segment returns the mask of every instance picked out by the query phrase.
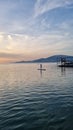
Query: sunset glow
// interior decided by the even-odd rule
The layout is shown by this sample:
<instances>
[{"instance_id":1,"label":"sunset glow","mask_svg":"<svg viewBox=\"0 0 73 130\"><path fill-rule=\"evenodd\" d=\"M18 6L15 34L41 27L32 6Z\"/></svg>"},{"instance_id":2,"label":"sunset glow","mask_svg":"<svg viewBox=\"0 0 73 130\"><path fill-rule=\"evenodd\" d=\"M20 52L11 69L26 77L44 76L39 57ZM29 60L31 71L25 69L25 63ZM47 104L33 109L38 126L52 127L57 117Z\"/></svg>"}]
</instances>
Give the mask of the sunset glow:
<instances>
[{"instance_id":1,"label":"sunset glow","mask_svg":"<svg viewBox=\"0 0 73 130\"><path fill-rule=\"evenodd\" d=\"M17 61L20 60L30 60L39 58L43 57L47 57L51 55L58 54L64 54L73 55L73 0L48 0L38 0L17 0L13 1L9 0L0 0L0 11L1 9L0 16L1 20L0 21L0 63Z\"/></svg>"}]
</instances>

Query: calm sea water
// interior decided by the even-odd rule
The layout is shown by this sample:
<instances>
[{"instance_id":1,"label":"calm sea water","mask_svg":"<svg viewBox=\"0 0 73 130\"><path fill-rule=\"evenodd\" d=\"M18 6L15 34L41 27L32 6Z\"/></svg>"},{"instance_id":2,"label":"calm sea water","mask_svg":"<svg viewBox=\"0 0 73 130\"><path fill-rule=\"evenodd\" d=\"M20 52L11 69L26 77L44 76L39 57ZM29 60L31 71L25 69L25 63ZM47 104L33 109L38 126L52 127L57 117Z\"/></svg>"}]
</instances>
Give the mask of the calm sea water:
<instances>
[{"instance_id":1,"label":"calm sea water","mask_svg":"<svg viewBox=\"0 0 73 130\"><path fill-rule=\"evenodd\" d=\"M41 72L37 70L39 66L39 64L8 64L6 65L0 65L0 130L73 130L73 69L71 68L62 69L57 67L56 64L43 64L43 67L47 69L46 71Z\"/></svg>"}]
</instances>

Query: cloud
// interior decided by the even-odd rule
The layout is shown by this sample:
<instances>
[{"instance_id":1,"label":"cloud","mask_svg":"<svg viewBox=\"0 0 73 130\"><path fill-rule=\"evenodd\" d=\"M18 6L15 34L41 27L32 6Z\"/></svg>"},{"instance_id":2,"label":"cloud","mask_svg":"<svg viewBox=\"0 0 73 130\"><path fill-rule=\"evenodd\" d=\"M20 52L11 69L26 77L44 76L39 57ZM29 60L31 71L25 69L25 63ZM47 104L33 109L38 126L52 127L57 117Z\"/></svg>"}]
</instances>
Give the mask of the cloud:
<instances>
[{"instance_id":1,"label":"cloud","mask_svg":"<svg viewBox=\"0 0 73 130\"><path fill-rule=\"evenodd\" d=\"M71 8L73 3L73 0L29 0L17 0L13 1L7 0L0 0L0 10L1 8L0 15L0 39L0 55L4 60L4 56L7 60L7 58L17 60L15 59L22 60L28 60L42 57L46 57L53 54L60 53L66 53L68 52L69 54L73 52L73 35L72 37L73 31L73 14L72 16L73 9ZM62 7L63 7L63 10L59 10L57 9ZM47 11L50 11L50 13L47 15ZM51 11L51 10L55 10L56 8L57 10L52 12ZM46 13L45 15L41 15L45 13ZM36 17L39 16L41 17Z\"/></svg>"},{"instance_id":2,"label":"cloud","mask_svg":"<svg viewBox=\"0 0 73 130\"><path fill-rule=\"evenodd\" d=\"M29 60L37 58L46 57L50 55L56 54L58 53L62 53L66 52L66 49L70 54L70 48L72 53L73 46L72 48L73 40L66 36L68 35L64 34L45 34L38 36L27 35L15 34L0 34L1 39L0 44L0 58L7 58L5 59L9 58L10 60L10 58L15 61L16 60ZM68 50L69 47L69 52Z\"/></svg>"},{"instance_id":3,"label":"cloud","mask_svg":"<svg viewBox=\"0 0 73 130\"><path fill-rule=\"evenodd\" d=\"M1 17L0 22L0 31L8 32L17 33L23 33L27 32L29 28L28 26L30 26L29 23L30 25L30 21L32 21L31 16L32 18L32 12L33 8L31 8L33 4L31 3L33 3L32 0L28 1L30 0L12 0L14 1L10 0L0 0L0 19Z\"/></svg>"},{"instance_id":4,"label":"cloud","mask_svg":"<svg viewBox=\"0 0 73 130\"><path fill-rule=\"evenodd\" d=\"M34 8L35 12L35 17L36 17L43 14L44 13L51 10L61 7L66 7L71 5L72 3L73 5L73 0L45 0L45 3L44 0L37 0L36 4L35 5L35 10Z\"/></svg>"}]
</instances>

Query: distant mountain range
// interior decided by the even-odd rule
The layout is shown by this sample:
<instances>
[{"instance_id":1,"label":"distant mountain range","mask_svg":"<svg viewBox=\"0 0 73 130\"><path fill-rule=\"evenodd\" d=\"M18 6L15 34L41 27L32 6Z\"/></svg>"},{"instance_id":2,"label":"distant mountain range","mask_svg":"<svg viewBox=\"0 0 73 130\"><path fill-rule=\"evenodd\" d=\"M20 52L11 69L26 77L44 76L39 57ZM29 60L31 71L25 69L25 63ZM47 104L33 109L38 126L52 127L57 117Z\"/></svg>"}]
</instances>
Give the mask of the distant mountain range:
<instances>
[{"instance_id":1,"label":"distant mountain range","mask_svg":"<svg viewBox=\"0 0 73 130\"><path fill-rule=\"evenodd\" d=\"M42 58L29 61L19 61L14 63L38 63L51 62L56 62L60 61L61 57L67 58L65 59L68 61L73 61L73 56L65 55L54 55L46 58Z\"/></svg>"}]
</instances>

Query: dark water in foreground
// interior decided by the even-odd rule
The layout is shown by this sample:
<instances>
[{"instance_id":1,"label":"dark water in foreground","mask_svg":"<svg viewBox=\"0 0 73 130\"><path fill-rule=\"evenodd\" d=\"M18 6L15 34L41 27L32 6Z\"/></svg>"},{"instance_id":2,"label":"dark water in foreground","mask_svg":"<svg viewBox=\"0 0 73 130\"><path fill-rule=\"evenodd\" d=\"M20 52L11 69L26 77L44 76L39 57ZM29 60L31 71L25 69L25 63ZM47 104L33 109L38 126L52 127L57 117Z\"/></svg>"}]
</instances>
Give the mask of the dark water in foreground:
<instances>
[{"instance_id":1,"label":"dark water in foreground","mask_svg":"<svg viewBox=\"0 0 73 130\"><path fill-rule=\"evenodd\" d=\"M38 66L38 64L11 64L9 65L0 65L0 130L73 130L73 70L72 68L60 69L62 68L57 68L55 64L43 64L43 66L48 70L46 71L41 72L37 70Z\"/></svg>"}]
</instances>

